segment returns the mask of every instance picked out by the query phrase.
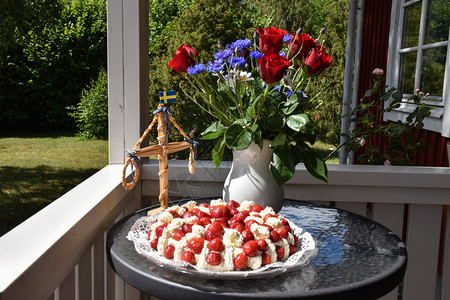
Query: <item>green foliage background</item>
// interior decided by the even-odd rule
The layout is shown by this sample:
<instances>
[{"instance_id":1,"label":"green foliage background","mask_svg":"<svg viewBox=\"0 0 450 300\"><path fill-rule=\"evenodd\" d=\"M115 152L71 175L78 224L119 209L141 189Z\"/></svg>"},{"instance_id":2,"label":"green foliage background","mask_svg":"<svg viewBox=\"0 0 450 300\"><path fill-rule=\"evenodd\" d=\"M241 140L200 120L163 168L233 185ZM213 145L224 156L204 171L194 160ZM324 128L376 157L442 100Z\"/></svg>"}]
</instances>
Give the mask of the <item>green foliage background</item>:
<instances>
[{"instance_id":1,"label":"green foliage background","mask_svg":"<svg viewBox=\"0 0 450 300\"><path fill-rule=\"evenodd\" d=\"M106 0L62 0L58 1L2 0L0 10L0 33L2 33L0 59L0 121L2 125L0 129L2 133L13 131L62 130L74 130L74 121L68 116L66 107L77 104L82 89L96 76L101 66L106 66Z\"/></svg>"},{"instance_id":2,"label":"green foliage background","mask_svg":"<svg viewBox=\"0 0 450 300\"><path fill-rule=\"evenodd\" d=\"M107 122L102 107L106 106L104 92L98 92L105 78L98 74L106 64L106 0L1 0L0 5L0 97L0 133L29 130L34 131L64 130L79 131L81 135L88 137L105 137L103 133L93 133L93 127L105 133ZM225 45L238 39L251 38L256 27L276 26L292 32L301 27L315 38L323 26L327 27L324 47L333 59L333 65L328 71L326 78L314 87L316 93L323 91L313 102L310 117L317 120L317 132L320 139L336 145L339 141L340 111L342 95L348 4L348 0L225 0L149 0L150 110L158 105L158 92L162 90L178 89L180 82L167 65L179 45L187 43L195 47L201 60L211 59L219 41ZM199 110L179 93L179 103L172 107L174 117L187 133L193 132L196 138L210 120ZM203 142L202 148L206 156L211 150ZM99 119L103 124L103 130L96 123ZM74 114L73 107L78 107L79 114ZM69 115L68 107L72 107L72 119ZM85 111L83 122L81 111L82 106ZM89 107L86 102L97 103ZM94 79L102 82L90 83Z\"/></svg>"},{"instance_id":3,"label":"green foliage background","mask_svg":"<svg viewBox=\"0 0 450 300\"><path fill-rule=\"evenodd\" d=\"M76 107L69 107L73 111L68 114L74 118L78 126L78 135L84 138L91 139L107 139L108 135L108 84L107 73L103 68L99 73L97 80L92 80L90 86L82 91L81 99Z\"/></svg>"}]
</instances>

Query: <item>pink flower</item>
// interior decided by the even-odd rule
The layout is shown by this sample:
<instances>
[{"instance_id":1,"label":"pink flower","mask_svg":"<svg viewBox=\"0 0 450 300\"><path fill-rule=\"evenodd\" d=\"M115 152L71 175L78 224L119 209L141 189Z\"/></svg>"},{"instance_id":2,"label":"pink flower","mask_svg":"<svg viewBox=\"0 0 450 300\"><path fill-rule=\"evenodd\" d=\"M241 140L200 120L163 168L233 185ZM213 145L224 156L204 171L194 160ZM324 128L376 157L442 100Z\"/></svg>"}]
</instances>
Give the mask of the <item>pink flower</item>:
<instances>
[{"instance_id":1,"label":"pink flower","mask_svg":"<svg viewBox=\"0 0 450 300\"><path fill-rule=\"evenodd\" d=\"M385 160L384 165L387 166L391 166L391 162L389 160Z\"/></svg>"},{"instance_id":2,"label":"pink flower","mask_svg":"<svg viewBox=\"0 0 450 300\"><path fill-rule=\"evenodd\" d=\"M383 70L379 68L375 68L373 71L373 75L379 77L380 77L384 75L384 71Z\"/></svg>"}]
</instances>

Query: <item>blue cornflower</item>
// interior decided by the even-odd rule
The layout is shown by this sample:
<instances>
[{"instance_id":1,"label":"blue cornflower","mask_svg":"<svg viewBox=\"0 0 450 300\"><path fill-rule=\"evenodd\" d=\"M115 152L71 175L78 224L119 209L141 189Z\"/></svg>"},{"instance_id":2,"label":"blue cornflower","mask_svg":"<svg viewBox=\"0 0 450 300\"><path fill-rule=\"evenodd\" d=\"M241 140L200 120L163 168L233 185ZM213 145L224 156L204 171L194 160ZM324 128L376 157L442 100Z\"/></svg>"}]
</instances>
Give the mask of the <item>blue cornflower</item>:
<instances>
[{"instance_id":1,"label":"blue cornflower","mask_svg":"<svg viewBox=\"0 0 450 300\"><path fill-rule=\"evenodd\" d=\"M251 47L251 42L249 39L245 39L243 40L239 39L231 44L230 47L233 51L234 51L236 48L239 54L243 49L246 49Z\"/></svg>"},{"instance_id":2,"label":"blue cornflower","mask_svg":"<svg viewBox=\"0 0 450 300\"><path fill-rule=\"evenodd\" d=\"M200 63L198 63L192 67L188 67L187 72L191 75L197 75L198 73L203 71L207 69L206 68L204 64Z\"/></svg>"},{"instance_id":3,"label":"blue cornflower","mask_svg":"<svg viewBox=\"0 0 450 300\"><path fill-rule=\"evenodd\" d=\"M259 59L263 57L263 53L262 53L258 51L253 51L251 52L250 53L250 57L253 59Z\"/></svg>"},{"instance_id":4,"label":"blue cornflower","mask_svg":"<svg viewBox=\"0 0 450 300\"><path fill-rule=\"evenodd\" d=\"M231 49L227 48L227 49L220 51L219 50L214 54L214 58L217 60L223 59L223 60L227 59L232 56L233 52Z\"/></svg>"},{"instance_id":5,"label":"blue cornflower","mask_svg":"<svg viewBox=\"0 0 450 300\"><path fill-rule=\"evenodd\" d=\"M230 57L228 60L229 63L231 64L232 68L235 68L236 64L241 67L245 66L246 62L246 60L242 57Z\"/></svg>"},{"instance_id":6,"label":"blue cornflower","mask_svg":"<svg viewBox=\"0 0 450 300\"><path fill-rule=\"evenodd\" d=\"M280 51L279 54L281 56L286 57L286 53L282 51Z\"/></svg>"},{"instance_id":7,"label":"blue cornflower","mask_svg":"<svg viewBox=\"0 0 450 300\"><path fill-rule=\"evenodd\" d=\"M224 63L222 59L211 62L210 60L207 64L207 71L211 73L214 73L218 71L224 70Z\"/></svg>"},{"instance_id":8,"label":"blue cornflower","mask_svg":"<svg viewBox=\"0 0 450 300\"><path fill-rule=\"evenodd\" d=\"M284 34L283 41L284 42L290 42L291 39L291 35L290 34L286 34L285 36Z\"/></svg>"}]
</instances>

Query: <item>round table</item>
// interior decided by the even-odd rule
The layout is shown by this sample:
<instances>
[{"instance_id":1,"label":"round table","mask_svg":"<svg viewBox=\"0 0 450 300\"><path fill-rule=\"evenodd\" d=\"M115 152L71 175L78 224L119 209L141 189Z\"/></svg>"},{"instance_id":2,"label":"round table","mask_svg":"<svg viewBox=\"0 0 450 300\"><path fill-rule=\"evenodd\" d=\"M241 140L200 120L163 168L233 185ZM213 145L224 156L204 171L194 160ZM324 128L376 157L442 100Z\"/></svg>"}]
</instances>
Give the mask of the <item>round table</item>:
<instances>
[{"instance_id":1,"label":"round table","mask_svg":"<svg viewBox=\"0 0 450 300\"><path fill-rule=\"evenodd\" d=\"M157 265L137 253L132 242L126 239L129 230L137 219L146 215L147 211L158 206L143 209L121 220L110 230L107 240L107 252L109 263L117 274L125 281L144 292L163 299L295 299L376 299L390 292L400 283L406 270L407 260L407 251L401 239L385 227L369 219L353 213L339 209L321 206L299 201L285 200L280 214L312 234L317 241L319 253L311 262L300 270L284 273L278 276L260 279L226 280L208 279L175 272ZM209 202L210 199L194 199L197 203ZM182 203L186 201L170 202L169 206Z\"/></svg>"}]
</instances>

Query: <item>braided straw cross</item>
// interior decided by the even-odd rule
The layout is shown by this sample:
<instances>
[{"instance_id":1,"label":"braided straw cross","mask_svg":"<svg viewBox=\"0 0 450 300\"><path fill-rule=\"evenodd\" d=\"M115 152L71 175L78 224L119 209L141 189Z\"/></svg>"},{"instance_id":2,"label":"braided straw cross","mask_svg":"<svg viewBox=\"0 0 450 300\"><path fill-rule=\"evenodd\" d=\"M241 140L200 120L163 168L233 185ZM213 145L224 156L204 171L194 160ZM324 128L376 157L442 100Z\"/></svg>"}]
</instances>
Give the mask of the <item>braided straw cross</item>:
<instances>
[{"instance_id":1,"label":"braided straw cross","mask_svg":"<svg viewBox=\"0 0 450 300\"><path fill-rule=\"evenodd\" d=\"M158 155L159 167L159 180L160 190L159 201L161 206L159 211L168 208L168 189L169 185L168 176L168 154L177 152L185 149L190 148L189 163L189 172L193 175L195 167L195 152L196 142L192 141L183 131L167 111L164 104L160 104L155 112L155 115L152 121L139 140L133 148L132 151L127 151L127 156L128 158L124 166L122 174L122 185L126 190L130 190L134 188L135 184L139 177L140 171L142 164L138 157L148 157ZM157 121L159 126L157 128L159 145L154 145L142 148L143 149L137 149L148 134ZM184 137L186 141L168 143L167 128L168 119ZM132 182L128 183L126 180L126 169L131 164L132 171Z\"/></svg>"}]
</instances>

